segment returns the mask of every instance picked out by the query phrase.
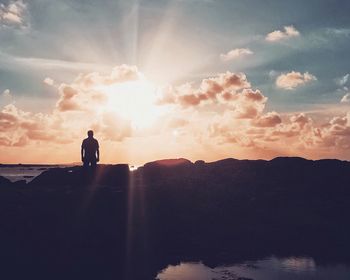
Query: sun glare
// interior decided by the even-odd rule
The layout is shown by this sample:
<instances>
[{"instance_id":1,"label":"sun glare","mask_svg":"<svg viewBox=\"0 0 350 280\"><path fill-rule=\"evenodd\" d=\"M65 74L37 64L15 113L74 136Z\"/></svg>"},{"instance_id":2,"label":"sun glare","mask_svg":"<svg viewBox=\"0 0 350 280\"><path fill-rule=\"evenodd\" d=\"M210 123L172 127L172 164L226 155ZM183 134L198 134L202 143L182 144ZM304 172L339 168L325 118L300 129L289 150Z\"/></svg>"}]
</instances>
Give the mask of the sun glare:
<instances>
[{"instance_id":1,"label":"sun glare","mask_svg":"<svg viewBox=\"0 0 350 280\"><path fill-rule=\"evenodd\" d=\"M143 128L151 126L160 115L162 110L155 104L157 96L157 88L149 81L143 78L143 79L134 80L98 88L107 94L108 101L104 110L116 112L122 117L132 122L132 125L136 128Z\"/></svg>"}]
</instances>

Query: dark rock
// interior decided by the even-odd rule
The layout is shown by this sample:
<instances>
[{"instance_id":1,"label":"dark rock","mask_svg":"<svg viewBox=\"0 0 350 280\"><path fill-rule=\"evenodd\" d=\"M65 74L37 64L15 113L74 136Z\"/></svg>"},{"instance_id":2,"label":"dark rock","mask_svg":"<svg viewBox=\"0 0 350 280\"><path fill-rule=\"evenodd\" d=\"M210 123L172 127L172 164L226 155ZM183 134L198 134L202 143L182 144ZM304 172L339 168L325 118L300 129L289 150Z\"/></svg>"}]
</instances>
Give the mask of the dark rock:
<instances>
[{"instance_id":1,"label":"dark rock","mask_svg":"<svg viewBox=\"0 0 350 280\"><path fill-rule=\"evenodd\" d=\"M183 166L181 167L193 165L192 164L191 161L188 160L183 158L178 158L180 159L167 159L159 160L152 162L147 163L143 166L146 168L152 168L156 167L161 168L167 168Z\"/></svg>"},{"instance_id":2,"label":"dark rock","mask_svg":"<svg viewBox=\"0 0 350 280\"><path fill-rule=\"evenodd\" d=\"M13 188L14 187L21 188L21 187L25 187L26 185L26 180L19 180L12 183Z\"/></svg>"},{"instance_id":3,"label":"dark rock","mask_svg":"<svg viewBox=\"0 0 350 280\"><path fill-rule=\"evenodd\" d=\"M196 162L195 160L195 165L204 165L205 163L205 161L203 160L197 160Z\"/></svg>"},{"instance_id":4,"label":"dark rock","mask_svg":"<svg viewBox=\"0 0 350 280\"><path fill-rule=\"evenodd\" d=\"M29 183L30 186L63 186L72 184L76 184L78 183L75 177L68 171L72 170L68 168L52 168L43 172Z\"/></svg>"},{"instance_id":5,"label":"dark rock","mask_svg":"<svg viewBox=\"0 0 350 280\"><path fill-rule=\"evenodd\" d=\"M0 187L3 186L10 186L12 184L10 180L2 176L0 176Z\"/></svg>"},{"instance_id":6,"label":"dark rock","mask_svg":"<svg viewBox=\"0 0 350 280\"><path fill-rule=\"evenodd\" d=\"M110 185L114 186L127 184L129 176L129 168L127 164L119 164L117 165L99 165L94 169L85 169L82 167L56 168L52 168L45 171L35 178L28 184L31 186L41 187L66 186L79 186L94 183L92 184L99 185Z\"/></svg>"},{"instance_id":7,"label":"dark rock","mask_svg":"<svg viewBox=\"0 0 350 280\"><path fill-rule=\"evenodd\" d=\"M298 158L278 158L271 161L257 161L230 159L209 163L193 164L186 159L164 160L150 163L130 173L127 165L99 165L95 171L78 167L49 169L35 178L23 188L14 188L15 184L0 176L0 258L2 262L1 274L8 270L13 279L22 279L29 275L43 275L42 279L51 279L55 275L60 279L154 279L157 272L169 265L185 261L201 261L210 268L270 256L311 256L319 263L340 262L350 262L350 224L345 213L350 213L350 163L336 160L311 161Z\"/></svg>"}]
</instances>

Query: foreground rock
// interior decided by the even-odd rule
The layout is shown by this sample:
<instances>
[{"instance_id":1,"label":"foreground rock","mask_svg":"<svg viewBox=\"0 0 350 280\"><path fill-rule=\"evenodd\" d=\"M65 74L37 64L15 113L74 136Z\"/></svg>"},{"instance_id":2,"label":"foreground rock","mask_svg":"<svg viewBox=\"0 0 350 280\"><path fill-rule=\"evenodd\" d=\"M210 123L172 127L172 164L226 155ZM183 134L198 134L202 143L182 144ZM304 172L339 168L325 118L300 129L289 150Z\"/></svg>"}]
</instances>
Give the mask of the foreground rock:
<instances>
[{"instance_id":1,"label":"foreground rock","mask_svg":"<svg viewBox=\"0 0 350 280\"><path fill-rule=\"evenodd\" d=\"M336 160L309 161L301 158L277 158L271 161L255 161L228 159L211 163L199 161L194 164L184 159L159 161L148 164L130 174L126 165L101 166L92 174L78 167L48 170L27 184L19 186L0 178L0 224L1 256L4 269L0 273L8 273L18 279L33 276L38 278L91 279L153 279L158 272L169 264L187 260L204 261L207 265L212 266L268 256L272 254L284 256L299 255L314 257L318 262L346 262L350 260L350 224L346 215L350 212L349 163Z\"/></svg>"},{"instance_id":2,"label":"foreground rock","mask_svg":"<svg viewBox=\"0 0 350 280\"><path fill-rule=\"evenodd\" d=\"M32 180L28 185L35 187L40 186L44 187L63 186L84 186L88 184L93 184L101 186L117 186L115 185L123 186L127 185L128 181L129 169L128 165L124 164L117 165L100 165L95 169L85 169L78 166L74 167L66 168L53 168L43 172L42 174Z\"/></svg>"}]
</instances>

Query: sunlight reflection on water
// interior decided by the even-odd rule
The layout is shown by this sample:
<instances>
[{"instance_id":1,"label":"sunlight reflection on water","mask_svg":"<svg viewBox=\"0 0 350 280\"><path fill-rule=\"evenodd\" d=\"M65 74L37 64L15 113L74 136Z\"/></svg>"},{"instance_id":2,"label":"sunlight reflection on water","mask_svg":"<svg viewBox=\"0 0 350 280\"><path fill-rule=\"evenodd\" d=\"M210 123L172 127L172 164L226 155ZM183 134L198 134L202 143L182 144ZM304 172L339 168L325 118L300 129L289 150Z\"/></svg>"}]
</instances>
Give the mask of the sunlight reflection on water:
<instances>
[{"instance_id":1,"label":"sunlight reflection on water","mask_svg":"<svg viewBox=\"0 0 350 280\"><path fill-rule=\"evenodd\" d=\"M34 167L36 168L30 167L0 167L0 176L2 176L8 179L13 182L16 181L20 180L24 180L29 181L40 174L44 171L48 169L49 168L41 167Z\"/></svg>"},{"instance_id":2,"label":"sunlight reflection on water","mask_svg":"<svg viewBox=\"0 0 350 280\"><path fill-rule=\"evenodd\" d=\"M257 261L252 261L230 266L218 267L212 269L206 266L202 263L181 263L175 266L170 265L158 274L157 279L162 280L219 280L223 279L230 280L242 279L265 280L327 280L331 279L344 280L350 279L350 266L345 265L317 266L315 262L312 258L298 258L294 257L281 259L274 257Z\"/></svg>"},{"instance_id":3,"label":"sunlight reflection on water","mask_svg":"<svg viewBox=\"0 0 350 280\"><path fill-rule=\"evenodd\" d=\"M136 171L138 168L138 166L134 165L130 165L129 168L130 171Z\"/></svg>"}]
</instances>

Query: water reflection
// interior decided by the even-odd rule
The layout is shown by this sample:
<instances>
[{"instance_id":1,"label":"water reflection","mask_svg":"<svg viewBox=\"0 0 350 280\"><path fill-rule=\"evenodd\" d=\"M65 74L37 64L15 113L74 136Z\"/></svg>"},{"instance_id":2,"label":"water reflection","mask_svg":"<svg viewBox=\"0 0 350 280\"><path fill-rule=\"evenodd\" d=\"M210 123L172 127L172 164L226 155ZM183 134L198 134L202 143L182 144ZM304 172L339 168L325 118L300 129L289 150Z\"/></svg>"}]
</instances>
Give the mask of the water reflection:
<instances>
[{"instance_id":1,"label":"water reflection","mask_svg":"<svg viewBox=\"0 0 350 280\"><path fill-rule=\"evenodd\" d=\"M181 263L175 266L169 266L163 270L157 275L157 279L162 280L225 280L251 279L258 280L328 280L330 279L345 280L350 279L350 266L346 265L318 266L312 258L298 258L294 257L281 259L274 257L266 259L252 262L252 261L230 266L218 267L212 269L206 266L202 263Z\"/></svg>"},{"instance_id":2,"label":"water reflection","mask_svg":"<svg viewBox=\"0 0 350 280\"><path fill-rule=\"evenodd\" d=\"M315 261L311 258L297 258L291 257L293 258L282 259L280 260L276 259L277 261L277 266L281 265L282 266L284 270L288 270L298 272L311 272L316 271L316 266Z\"/></svg>"},{"instance_id":3,"label":"water reflection","mask_svg":"<svg viewBox=\"0 0 350 280\"><path fill-rule=\"evenodd\" d=\"M31 167L23 167L16 166L12 167L0 167L0 176L2 176L8 179L13 182L20 180L26 180L27 182L31 180L47 169L46 167L39 167L35 168Z\"/></svg>"}]
</instances>

